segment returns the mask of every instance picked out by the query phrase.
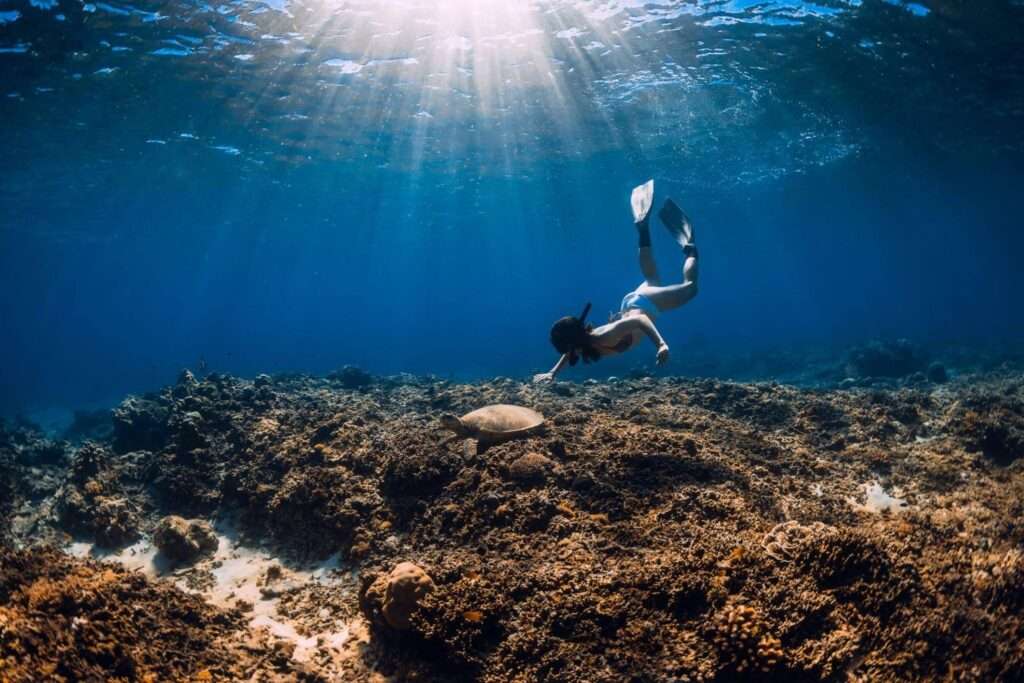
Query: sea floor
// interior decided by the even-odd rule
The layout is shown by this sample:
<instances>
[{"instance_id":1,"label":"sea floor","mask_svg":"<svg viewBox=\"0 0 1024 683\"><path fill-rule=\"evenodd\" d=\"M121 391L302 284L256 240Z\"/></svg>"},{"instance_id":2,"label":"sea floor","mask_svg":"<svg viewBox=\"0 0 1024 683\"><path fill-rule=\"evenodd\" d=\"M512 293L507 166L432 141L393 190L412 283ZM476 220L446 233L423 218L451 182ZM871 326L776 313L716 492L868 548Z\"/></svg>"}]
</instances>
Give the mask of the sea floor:
<instances>
[{"instance_id":1,"label":"sea floor","mask_svg":"<svg viewBox=\"0 0 1024 683\"><path fill-rule=\"evenodd\" d=\"M146 397L130 397L77 444L50 439L26 424L0 425L0 680L7 681L569 681L1022 680L1024 671L1024 375L1007 369L903 385L810 389L777 384L644 378L538 386L503 378L469 385L415 377L372 378L350 370L327 377L191 377ZM516 403L540 410L547 418L545 432L475 452L443 430L437 418L493 403ZM216 545L193 561L173 561L154 547L154 530L166 514L211 522ZM386 613L389 572L410 561L430 577L409 606L407 628L397 629Z\"/></svg>"}]
</instances>

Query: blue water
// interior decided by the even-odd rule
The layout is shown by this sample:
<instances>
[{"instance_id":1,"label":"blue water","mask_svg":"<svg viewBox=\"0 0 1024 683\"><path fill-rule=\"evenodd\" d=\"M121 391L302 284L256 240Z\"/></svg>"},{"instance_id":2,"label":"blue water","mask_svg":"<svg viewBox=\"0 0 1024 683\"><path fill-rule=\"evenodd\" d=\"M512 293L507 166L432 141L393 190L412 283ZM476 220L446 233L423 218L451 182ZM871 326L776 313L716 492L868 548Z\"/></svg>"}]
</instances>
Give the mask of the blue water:
<instances>
[{"instance_id":1,"label":"blue water","mask_svg":"<svg viewBox=\"0 0 1024 683\"><path fill-rule=\"evenodd\" d=\"M659 201L671 195L695 221L701 258L701 293L692 303L658 320L676 361L656 371L653 346L565 374L576 379L645 370L684 375L688 353L741 353L818 344L838 348L868 339L907 337L926 344L1014 342L1022 337L1020 258L1024 244L1018 207L1024 171L1024 9L1019 2L781 1L382 2L83 3L76 0L1 0L0 10L0 321L0 414L103 404L169 383L183 366L231 373L324 372L352 363L376 373L412 372L459 378L530 375L558 359L547 340L550 323L592 301L599 320L640 282L628 200L630 188L653 176ZM663 277L680 275L680 249L655 225L654 244Z\"/></svg>"}]
</instances>

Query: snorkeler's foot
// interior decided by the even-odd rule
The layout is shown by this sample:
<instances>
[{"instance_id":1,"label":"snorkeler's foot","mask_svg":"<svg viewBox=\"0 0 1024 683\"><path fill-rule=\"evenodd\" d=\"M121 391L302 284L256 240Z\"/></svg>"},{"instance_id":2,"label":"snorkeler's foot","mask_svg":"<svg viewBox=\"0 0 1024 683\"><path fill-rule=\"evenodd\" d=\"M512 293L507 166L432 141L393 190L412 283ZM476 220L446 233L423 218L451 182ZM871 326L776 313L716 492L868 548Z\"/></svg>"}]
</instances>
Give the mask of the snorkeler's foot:
<instances>
[{"instance_id":1,"label":"snorkeler's foot","mask_svg":"<svg viewBox=\"0 0 1024 683\"><path fill-rule=\"evenodd\" d=\"M685 251L693 248L694 239L692 222L673 200L667 199L659 213L660 220L673 237Z\"/></svg>"},{"instance_id":2,"label":"snorkeler's foot","mask_svg":"<svg viewBox=\"0 0 1024 683\"><path fill-rule=\"evenodd\" d=\"M646 224L653 202L654 181L651 179L645 183L634 188L631 194L631 206L635 224Z\"/></svg>"}]
</instances>

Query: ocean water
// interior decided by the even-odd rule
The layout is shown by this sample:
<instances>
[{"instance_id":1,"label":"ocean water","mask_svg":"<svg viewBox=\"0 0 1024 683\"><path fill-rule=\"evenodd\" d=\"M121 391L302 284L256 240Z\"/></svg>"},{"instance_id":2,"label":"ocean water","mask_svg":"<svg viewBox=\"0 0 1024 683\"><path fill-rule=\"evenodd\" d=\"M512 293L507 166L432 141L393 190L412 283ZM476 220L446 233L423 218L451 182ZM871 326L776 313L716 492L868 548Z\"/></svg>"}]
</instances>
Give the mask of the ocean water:
<instances>
[{"instance_id":1,"label":"ocean water","mask_svg":"<svg viewBox=\"0 0 1024 683\"><path fill-rule=\"evenodd\" d=\"M653 346L563 375L570 380L640 371L691 375L694 355L775 353L815 346L838 350L873 338L907 338L929 346L1013 344L1023 336L1020 189L1024 175L1024 6L1019 2L863 0L511 1L503 0L82 2L78 0L1 0L0 22L0 415L102 405L170 383L183 366L236 374L328 371L350 363L375 373L411 372L458 378L527 376L556 362L547 334L552 322L592 301L597 321L640 281L628 200L631 187L654 177L657 203L672 196L694 220L701 257L701 293L692 303L658 320L674 358L667 368L655 369ZM655 223L654 246L663 277L679 276L680 250Z\"/></svg>"}]
</instances>

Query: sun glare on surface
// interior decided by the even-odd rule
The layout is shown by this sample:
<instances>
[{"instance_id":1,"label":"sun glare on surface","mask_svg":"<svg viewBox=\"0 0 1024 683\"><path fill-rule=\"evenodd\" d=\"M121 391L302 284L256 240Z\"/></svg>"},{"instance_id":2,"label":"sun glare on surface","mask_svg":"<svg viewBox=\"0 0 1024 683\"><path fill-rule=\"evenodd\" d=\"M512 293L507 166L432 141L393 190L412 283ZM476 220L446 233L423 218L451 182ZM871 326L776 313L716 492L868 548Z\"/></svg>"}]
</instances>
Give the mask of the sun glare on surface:
<instances>
[{"instance_id":1,"label":"sun glare on surface","mask_svg":"<svg viewBox=\"0 0 1024 683\"><path fill-rule=\"evenodd\" d=\"M85 3L75 12L50 0L31 3L33 10L0 12L0 54L5 66L5 104L33 118L32 102L43 104L64 92L95 98L80 110L127 121L152 108L167 113L163 126L149 126L139 141L148 155L175 139L258 168L267 162L295 166L326 162L337 168L473 168L484 174L531 174L541 157L550 163L577 163L603 153L624 153L636 161L686 159L687 182L750 182L844 159L859 148L856 116L835 105L853 67L900 63L901 82L879 100L924 87L909 55L928 43L891 37L931 29L941 14L909 2L653 0L240 0L220 4L172 0L155 11L147 0ZM63 118L54 105L52 123L79 129L84 114ZM1020 109L1015 100L990 109L993 116L1014 116ZM136 81L166 84L164 88L127 87Z\"/></svg>"},{"instance_id":2,"label":"sun glare on surface","mask_svg":"<svg viewBox=\"0 0 1024 683\"><path fill-rule=\"evenodd\" d=\"M405 149L402 155L415 164L428 144L454 144L454 136L443 135L443 130L458 130L459 145L470 144L485 125L489 138L479 144L499 142L512 154L517 137L538 129L566 138L574 135L579 116L577 108L583 99L569 97L570 81L588 88L597 75L593 73L595 56L612 63L630 59L624 33L604 31L599 19L576 10L574 4L495 0L395 0L391 2L346 2L339 6L325 5L313 19L317 32L311 36L305 60L316 69L320 85L320 108L325 115L333 110L351 117L354 113L386 135L389 127L413 131L411 159Z\"/></svg>"}]
</instances>

